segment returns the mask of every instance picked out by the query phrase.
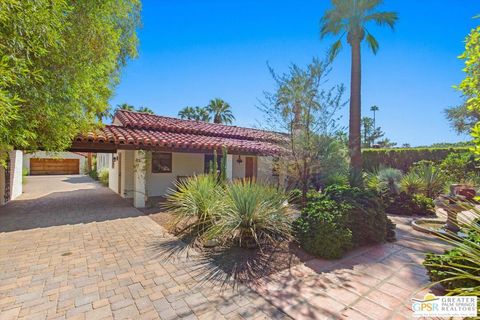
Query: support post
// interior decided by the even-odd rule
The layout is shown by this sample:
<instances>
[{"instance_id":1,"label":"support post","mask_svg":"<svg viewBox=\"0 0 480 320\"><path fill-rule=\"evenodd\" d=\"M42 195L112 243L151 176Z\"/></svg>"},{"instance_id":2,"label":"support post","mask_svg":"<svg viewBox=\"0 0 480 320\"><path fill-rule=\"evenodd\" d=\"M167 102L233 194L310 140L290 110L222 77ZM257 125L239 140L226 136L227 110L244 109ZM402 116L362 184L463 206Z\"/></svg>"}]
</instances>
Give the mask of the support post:
<instances>
[{"instance_id":1,"label":"support post","mask_svg":"<svg viewBox=\"0 0 480 320\"><path fill-rule=\"evenodd\" d=\"M145 207L147 195L146 194L146 173L147 168L146 161L146 151L142 150L134 150L134 190L133 194L134 202L134 207L139 208L143 208Z\"/></svg>"},{"instance_id":2,"label":"support post","mask_svg":"<svg viewBox=\"0 0 480 320\"><path fill-rule=\"evenodd\" d=\"M226 175L228 180L232 180L233 178L233 155L231 154L227 154L226 169Z\"/></svg>"}]
</instances>

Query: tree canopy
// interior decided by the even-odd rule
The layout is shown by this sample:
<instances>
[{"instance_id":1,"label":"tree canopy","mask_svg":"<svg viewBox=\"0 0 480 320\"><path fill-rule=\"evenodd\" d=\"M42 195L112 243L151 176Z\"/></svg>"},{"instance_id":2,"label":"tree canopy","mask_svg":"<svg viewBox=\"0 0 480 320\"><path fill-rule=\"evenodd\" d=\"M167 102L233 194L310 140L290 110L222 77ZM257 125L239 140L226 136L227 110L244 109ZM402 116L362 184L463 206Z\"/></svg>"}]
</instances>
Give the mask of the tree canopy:
<instances>
[{"instance_id":1,"label":"tree canopy","mask_svg":"<svg viewBox=\"0 0 480 320\"><path fill-rule=\"evenodd\" d=\"M102 116L108 108L108 102L119 80L120 70L130 58L136 57L138 41L136 31L140 23L140 0L85 0L67 1L33 0L29 1L17 0L3 0L0 5L0 154L13 147L25 149L61 150L69 147L73 137L80 132L89 130L98 123Z\"/></svg>"}]
</instances>

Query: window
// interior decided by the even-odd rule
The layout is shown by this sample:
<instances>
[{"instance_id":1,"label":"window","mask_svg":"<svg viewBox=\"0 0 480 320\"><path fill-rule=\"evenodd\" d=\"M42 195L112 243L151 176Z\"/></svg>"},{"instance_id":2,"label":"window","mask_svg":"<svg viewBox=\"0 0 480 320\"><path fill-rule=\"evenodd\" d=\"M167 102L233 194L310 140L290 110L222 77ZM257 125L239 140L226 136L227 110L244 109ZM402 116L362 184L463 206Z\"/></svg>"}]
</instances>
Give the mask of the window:
<instances>
[{"instance_id":1,"label":"window","mask_svg":"<svg viewBox=\"0 0 480 320\"><path fill-rule=\"evenodd\" d=\"M152 155L152 173L168 173L172 172L172 155L171 153L167 153L153 152Z\"/></svg>"},{"instance_id":2,"label":"window","mask_svg":"<svg viewBox=\"0 0 480 320\"><path fill-rule=\"evenodd\" d=\"M212 165L213 163L214 158L213 154L205 154L204 157L204 171L205 173L209 173L210 171L210 164L212 161ZM221 166L222 159L222 155L217 155L217 171L220 170Z\"/></svg>"}]
</instances>

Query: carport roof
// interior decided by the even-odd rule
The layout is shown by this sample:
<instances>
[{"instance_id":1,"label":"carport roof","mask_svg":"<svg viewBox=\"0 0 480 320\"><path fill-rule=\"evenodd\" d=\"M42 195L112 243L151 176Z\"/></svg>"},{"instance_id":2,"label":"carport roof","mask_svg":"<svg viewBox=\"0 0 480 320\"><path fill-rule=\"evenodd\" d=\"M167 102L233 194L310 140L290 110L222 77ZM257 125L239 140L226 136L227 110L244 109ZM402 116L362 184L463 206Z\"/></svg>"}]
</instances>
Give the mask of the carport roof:
<instances>
[{"instance_id":1,"label":"carport roof","mask_svg":"<svg viewBox=\"0 0 480 320\"><path fill-rule=\"evenodd\" d=\"M286 137L281 134L269 131L233 126L159 116L144 113L121 110L115 114L114 124L105 126L98 130L77 136L73 143L71 150L106 152L113 152L117 149L147 149L192 152L209 152L227 147L229 153L255 154L262 155L273 155L282 153L284 149L279 145Z\"/></svg>"}]
</instances>

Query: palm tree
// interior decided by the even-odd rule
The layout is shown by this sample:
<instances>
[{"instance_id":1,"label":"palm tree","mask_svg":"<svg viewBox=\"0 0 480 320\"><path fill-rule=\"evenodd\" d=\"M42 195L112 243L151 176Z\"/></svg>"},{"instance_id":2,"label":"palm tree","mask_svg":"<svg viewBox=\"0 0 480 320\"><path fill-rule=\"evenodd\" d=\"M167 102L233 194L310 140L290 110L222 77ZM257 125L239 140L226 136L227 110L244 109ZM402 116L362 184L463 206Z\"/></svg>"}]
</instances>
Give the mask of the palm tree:
<instances>
[{"instance_id":1,"label":"palm tree","mask_svg":"<svg viewBox=\"0 0 480 320\"><path fill-rule=\"evenodd\" d=\"M148 107L143 106L143 107L138 108L137 111L140 112L152 114L155 114L155 112L151 109Z\"/></svg>"},{"instance_id":2,"label":"palm tree","mask_svg":"<svg viewBox=\"0 0 480 320\"><path fill-rule=\"evenodd\" d=\"M388 26L393 29L395 23L398 19L397 13L393 12L379 12L374 10L384 1L380 0L332 0L333 7L325 13L321 20L321 28L320 33L322 38L328 35L341 36L332 46L330 50L330 58L333 60L341 48L343 35L347 34L347 41L351 48L351 79L350 102L349 137L349 146L352 168L355 176L360 172L362 167L361 148L361 43L365 39L375 55L379 48L379 44L373 35L367 30L366 26L372 22L380 26Z\"/></svg>"},{"instance_id":3,"label":"palm tree","mask_svg":"<svg viewBox=\"0 0 480 320\"><path fill-rule=\"evenodd\" d=\"M231 108L229 104L223 100L218 98L214 98L216 99L211 100L206 108L206 109L213 117L213 122L216 123L231 124L235 118L232 113Z\"/></svg>"},{"instance_id":4,"label":"palm tree","mask_svg":"<svg viewBox=\"0 0 480 320\"><path fill-rule=\"evenodd\" d=\"M210 115L206 108L196 107L192 107L188 106L183 108L183 109L179 111L178 116L182 119L201 121L209 122L210 120Z\"/></svg>"},{"instance_id":5,"label":"palm tree","mask_svg":"<svg viewBox=\"0 0 480 320\"><path fill-rule=\"evenodd\" d=\"M376 125L376 112L379 111L379 107L375 105L373 105L372 107L371 105L370 111L374 112L373 113L373 126L375 129Z\"/></svg>"},{"instance_id":6,"label":"palm tree","mask_svg":"<svg viewBox=\"0 0 480 320\"><path fill-rule=\"evenodd\" d=\"M123 104L118 104L115 109L115 111L120 110L135 111L135 107L132 105L125 103L121 103Z\"/></svg>"}]
</instances>

